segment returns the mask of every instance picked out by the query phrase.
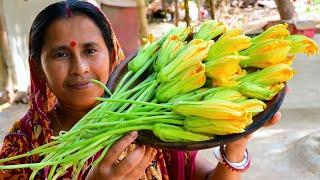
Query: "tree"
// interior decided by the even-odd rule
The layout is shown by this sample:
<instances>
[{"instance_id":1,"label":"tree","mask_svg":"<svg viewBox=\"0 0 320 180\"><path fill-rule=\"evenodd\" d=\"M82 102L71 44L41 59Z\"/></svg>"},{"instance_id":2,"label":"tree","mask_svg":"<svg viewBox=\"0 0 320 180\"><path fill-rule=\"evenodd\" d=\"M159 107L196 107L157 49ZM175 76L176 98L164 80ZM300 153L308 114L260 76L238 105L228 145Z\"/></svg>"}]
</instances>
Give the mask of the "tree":
<instances>
[{"instance_id":1,"label":"tree","mask_svg":"<svg viewBox=\"0 0 320 180\"><path fill-rule=\"evenodd\" d=\"M148 36L148 32L147 17L145 13L146 13L146 9L145 2L144 0L136 0L138 13L139 21L140 36L142 37L146 37Z\"/></svg>"},{"instance_id":2,"label":"tree","mask_svg":"<svg viewBox=\"0 0 320 180\"><path fill-rule=\"evenodd\" d=\"M295 10L293 5L290 0L275 0L275 2L277 6L281 19L282 20L288 20L292 19L295 13Z\"/></svg>"},{"instance_id":3,"label":"tree","mask_svg":"<svg viewBox=\"0 0 320 180\"><path fill-rule=\"evenodd\" d=\"M213 19L215 19L215 9L214 0L209 0L209 4L211 17Z\"/></svg>"},{"instance_id":4,"label":"tree","mask_svg":"<svg viewBox=\"0 0 320 180\"><path fill-rule=\"evenodd\" d=\"M14 91L13 84L16 77L15 73L14 72L13 67L10 62L12 62L12 61L9 49L7 33L6 31L5 24L3 4L3 1L0 1L0 76L0 90L5 90L5 95L9 96L8 97L9 102L13 97Z\"/></svg>"},{"instance_id":5,"label":"tree","mask_svg":"<svg viewBox=\"0 0 320 180\"><path fill-rule=\"evenodd\" d=\"M175 6L174 11L174 22L175 26L178 26L179 18L179 11L178 0L174 0L174 8Z\"/></svg>"},{"instance_id":6,"label":"tree","mask_svg":"<svg viewBox=\"0 0 320 180\"><path fill-rule=\"evenodd\" d=\"M187 27L189 27L191 22L189 12L189 6L188 1L190 0L184 0L185 15L185 20L187 24Z\"/></svg>"}]
</instances>

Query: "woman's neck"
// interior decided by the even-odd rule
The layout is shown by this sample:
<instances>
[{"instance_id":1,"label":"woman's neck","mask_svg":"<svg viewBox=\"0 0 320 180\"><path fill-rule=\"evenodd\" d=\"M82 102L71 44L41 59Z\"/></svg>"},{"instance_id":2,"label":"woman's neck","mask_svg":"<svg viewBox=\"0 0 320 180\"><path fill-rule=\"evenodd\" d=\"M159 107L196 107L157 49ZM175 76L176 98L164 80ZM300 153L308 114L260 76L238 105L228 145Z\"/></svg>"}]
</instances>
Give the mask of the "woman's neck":
<instances>
[{"instance_id":1,"label":"woman's neck","mask_svg":"<svg viewBox=\"0 0 320 180\"><path fill-rule=\"evenodd\" d=\"M70 106L65 105L58 103L56 106L56 108L61 118L60 122L62 126L63 130L68 130L72 128L89 110L85 109L76 109Z\"/></svg>"}]
</instances>

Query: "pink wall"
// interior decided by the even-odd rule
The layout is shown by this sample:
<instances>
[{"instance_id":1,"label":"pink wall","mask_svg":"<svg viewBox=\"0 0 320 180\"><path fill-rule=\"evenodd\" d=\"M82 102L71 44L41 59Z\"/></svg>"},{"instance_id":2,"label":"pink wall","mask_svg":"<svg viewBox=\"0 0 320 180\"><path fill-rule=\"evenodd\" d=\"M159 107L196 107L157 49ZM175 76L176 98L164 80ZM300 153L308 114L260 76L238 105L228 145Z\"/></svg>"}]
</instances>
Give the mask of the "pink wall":
<instances>
[{"instance_id":1,"label":"pink wall","mask_svg":"<svg viewBox=\"0 0 320 180\"><path fill-rule=\"evenodd\" d=\"M139 40L138 36L139 32L138 21L138 16L136 7L125 7L110 5L102 4L101 7L103 11L109 19L112 26L123 49L126 56L128 56L136 51L139 47Z\"/></svg>"}]
</instances>

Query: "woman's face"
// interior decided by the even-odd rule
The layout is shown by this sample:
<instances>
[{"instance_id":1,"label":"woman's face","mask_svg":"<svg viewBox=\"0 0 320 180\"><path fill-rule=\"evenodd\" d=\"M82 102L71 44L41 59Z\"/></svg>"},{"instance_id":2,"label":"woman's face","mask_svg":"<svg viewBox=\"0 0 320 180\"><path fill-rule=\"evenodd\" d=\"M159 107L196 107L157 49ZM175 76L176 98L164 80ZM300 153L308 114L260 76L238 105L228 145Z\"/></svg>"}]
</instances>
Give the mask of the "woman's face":
<instances>
[{"instance_id":1,"label":"woman's face","mask_svg":"<svg viewBox=\"0 0 320 180\"><path fill-rule=\"evenodd\" d=\"M90 79L95 79L100 81L105 84L107 82L109 71L109 57L108 50L102 35L99 29L91 19L84 15L74 15L69 18L64 18L53 22L47 29L45 34L44 43L41 54L41 65L49 87L51 91L55 94L61 104L80 110L91 108L96 102L94 98L103 95L103 89L90 82Z\"/></svg>"}]
</instances>

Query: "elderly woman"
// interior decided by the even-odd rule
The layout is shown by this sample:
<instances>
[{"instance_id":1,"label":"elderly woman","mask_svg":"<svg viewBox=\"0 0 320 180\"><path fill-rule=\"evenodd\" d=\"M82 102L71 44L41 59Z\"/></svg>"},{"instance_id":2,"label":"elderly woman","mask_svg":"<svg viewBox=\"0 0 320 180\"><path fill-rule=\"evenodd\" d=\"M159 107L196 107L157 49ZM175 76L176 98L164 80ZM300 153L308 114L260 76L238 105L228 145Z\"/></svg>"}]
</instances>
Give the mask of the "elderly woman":
<instances>
[{"instance_id":1,"label":"elderly woman","mask_svg":"<svg viewBox=\"0 0 320 180\"><path fill-rule=\"evenodd\" d=\"M0 154L0 159L24 153L51 141L50 137L63 130L68 131L80 119L97 104L95 98L103 95L103 89L91 83L88 79L95 79L105 83L113 69L124 57L116 38L108 21L100 10L92 4L81 1L64 1L50 5L39 13L32 25L29 38L29 62L31 81L30 108L25 116L14 124L10 132L5 138ZM80 179L177 179L240 179L241 173L220 162L214 167L196 155L196 151L189 152L177 151L164 151L141 145L137 145L125 158L118 162L119 156L137 137L137 132L132 132L116 142L96 168L85 167L81 173ZM244 158L246 147L249 137L247 137L226 145L224 152L229 162L241 162ZM0 179L27 179L32 171L31 169L17 169L13 170L0 171ZM33 163L41 161L42 157L34 156L19 159L5 164ZM37 174L37 178L45 179L48 173L45 169ZM71 178L72 169L68 169L68 173L64 174L63 178ZM274 123L280 119L279 113L269 123ZM93 157L88 161L91 161L98 157Z\"/></svg>"}]
</instances>

